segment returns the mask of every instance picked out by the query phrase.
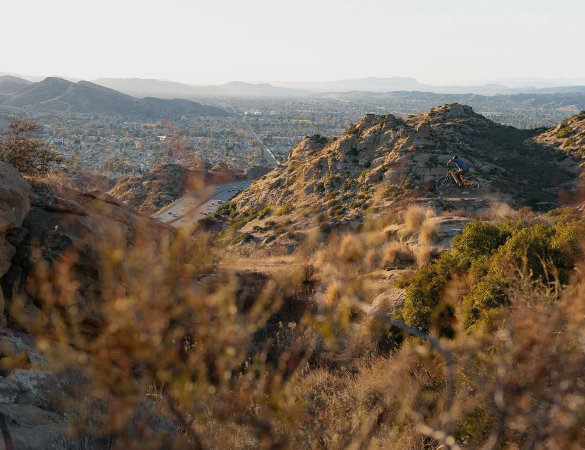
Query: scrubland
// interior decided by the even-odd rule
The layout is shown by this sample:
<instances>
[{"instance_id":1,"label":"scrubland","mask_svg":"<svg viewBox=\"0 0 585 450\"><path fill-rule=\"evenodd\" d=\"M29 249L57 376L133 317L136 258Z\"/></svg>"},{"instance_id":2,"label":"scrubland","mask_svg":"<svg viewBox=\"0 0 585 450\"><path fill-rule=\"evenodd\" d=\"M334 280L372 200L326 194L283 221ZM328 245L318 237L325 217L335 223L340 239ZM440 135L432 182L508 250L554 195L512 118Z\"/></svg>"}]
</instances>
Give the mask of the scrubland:
<instances>
[{"instance_id":1,"label":"scrubland","mask_svg":"<svg viewBox=\"0 0 585 450\"><path fill-rule=\"evenodd\" d=\"M67 260L37 266L34 280L42 313L33 321L39 347L59 369L78 371L87 381L87 394L103 407L80 412L75 421L80 433L117 437L116 447L138 448L136 442L124 442L123 428L148 397L175 426L180 438L152 434L146 440L152 448L277 448L578 448L584 443L585 381L585 325L582 262L585 225L575 210L564 209L545 214L508 211L506 216L471 222L444 253L432 250L438 234L429 209L414 207L395 215L400 230L389 231L387 219L372 217L361 232L308 236L295 255L269 272L245 266L246 257L235 268L225 261L224 250L215 238L198 227L158 242L138 236L128 251L112 236L102 244L101 286L90 303L99 305L100 327L90 334L83 330L85 317L77 298L79 286ZM376 290L367 284L372 272L396 276ZM14 303L12 315L30 323L31 318Z\"/></svg>"}]
</instances>

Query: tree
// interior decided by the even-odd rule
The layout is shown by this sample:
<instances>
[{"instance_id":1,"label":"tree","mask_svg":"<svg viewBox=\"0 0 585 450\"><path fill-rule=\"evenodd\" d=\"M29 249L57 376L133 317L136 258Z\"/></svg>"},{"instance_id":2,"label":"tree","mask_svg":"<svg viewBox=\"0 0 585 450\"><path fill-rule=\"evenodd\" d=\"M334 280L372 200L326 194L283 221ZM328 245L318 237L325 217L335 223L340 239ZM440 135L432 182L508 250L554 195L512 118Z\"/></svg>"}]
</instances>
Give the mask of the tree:
<instances>
[{"instance_id":1,"label":"tree","mask_svg":"<svg viewBox=\"0 0 585 450\"><path fill-rule=\"evenodd\" d=\"M25 115L8 116L9 125L2 135L0 142L0 160L1 160L13 166L23 173L42 173L61 163L61 158L45 141L33 138L34 134L42 128L37 122L29 120Z\"/></svg>"}]
</instances>

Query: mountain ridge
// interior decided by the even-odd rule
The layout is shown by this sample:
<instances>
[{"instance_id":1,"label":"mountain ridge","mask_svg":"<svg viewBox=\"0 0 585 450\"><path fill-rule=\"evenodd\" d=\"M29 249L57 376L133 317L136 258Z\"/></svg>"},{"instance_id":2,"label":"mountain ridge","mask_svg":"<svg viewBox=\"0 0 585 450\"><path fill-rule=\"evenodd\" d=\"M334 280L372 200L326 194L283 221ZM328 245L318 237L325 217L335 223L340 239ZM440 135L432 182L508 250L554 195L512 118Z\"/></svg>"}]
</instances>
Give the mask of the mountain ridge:
<instances>
[{"instance_id":1,"label":"mountain ridge","mask_svg":"<svg viewBox=\"0 0 585 450\"><path fill-rule=\"evenodd\" d=\"M58 77L48 77L39 82L27 84L14 92L0 96L0 106L47 111L82 113L95 113L146 116L158 116L178 114L188 114L218 116L228 116L227 112L219 108L198 103L183 99L160 99L152 97L139 99L106 87L87 81L72 82Z\"/></svg>"},{"instance_id":2,"label":"mountain ridge","mask_svg":"<svg viewBox=\"0 0 585 450\"><path fill-rule=\"evenodd\" d=\"M162 98L169 98L175 96L182 96L186 98L222 96L251 97L249 96L272 97L301 96L312 94L307 91L275 86L268 83L248 83L240 81L234 81L218 85L192 85L163 80L132 78L101 78L94 80L94 83L107 87L138 97L145 97L155 95Z\"/></svg>"},{"instance_id":3,"label":"mountain ridge","mask_svg":"<svg viewBox=\"0 0 585 450\"><path fill-rule=\"evenodd\" d=\"M162 97L179 96L193 97L212 96L228 96L245 97L249 96L270 97L305 96L328 93L339 93L356 91L381 93L414 91L441 94L471 94L492 96L497 95L564 93L585 93L585 86L578 85L566 86L552 86L540 87L532 86L510 87L504 84L492 83L481 85L460 86L456 85L431 85L422 83L412 77L366 77L353 79L322 81L294 82L274 82L251 83L236 81L215 85L194 85L163 80L134 78L102 78L94 80L95 83L118 90L127 94L141 97L151 95Z\"/></svg>"}]
</instances>

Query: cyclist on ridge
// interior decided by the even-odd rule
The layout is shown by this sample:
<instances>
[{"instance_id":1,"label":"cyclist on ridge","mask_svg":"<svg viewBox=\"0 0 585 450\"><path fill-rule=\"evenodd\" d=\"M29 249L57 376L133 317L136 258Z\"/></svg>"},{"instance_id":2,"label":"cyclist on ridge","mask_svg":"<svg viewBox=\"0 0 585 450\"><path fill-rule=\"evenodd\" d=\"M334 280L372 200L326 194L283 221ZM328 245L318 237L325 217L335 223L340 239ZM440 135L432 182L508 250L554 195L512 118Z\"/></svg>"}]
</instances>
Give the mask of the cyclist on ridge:
<instances>
[{"instance_id":1,"label":"cyclist on ridge","mask_svg":"<svg viewBox=\"0 0 585 450\"><path fill-rule=\"evenodd\" d=\"M447 163L448 169L450 165L456 166L456 170L450 170L450 172L458 186L464 186L465 182L463 177L469 172L469 166L464 162L455 154Z\"/></svg>"}]
</instances>

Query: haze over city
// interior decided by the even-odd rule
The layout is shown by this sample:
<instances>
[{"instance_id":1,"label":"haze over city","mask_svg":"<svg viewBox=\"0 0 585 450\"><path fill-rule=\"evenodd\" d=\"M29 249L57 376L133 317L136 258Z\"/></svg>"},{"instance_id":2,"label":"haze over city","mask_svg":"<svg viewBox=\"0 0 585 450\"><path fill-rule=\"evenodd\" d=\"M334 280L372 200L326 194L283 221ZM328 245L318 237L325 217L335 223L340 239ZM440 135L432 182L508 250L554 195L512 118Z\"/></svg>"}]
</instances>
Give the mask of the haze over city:
<instances>
[{"instance_id":1,"label":"haze over city","mask_svg":"<svg viewBox=\"0 0 585 450\"><path fill-rule=\"evenodd\" d=\"M413 2L368 0L358 2L343 0L288 1L254 0L243 2L235 0L213 1L90 1L58 0L50 2L34 0L26 2L6 2L2 8L4 18L26 17L26 27L18 20L5 20L0 32L4 44L1 72L40 76L55 75L89 80L101 77L132 77L165 79L192 84L215 84L238 80L252 82L275 82L343 79L347 78L407 76L428 84L474 84L521 78L554 84L585 84L585 59L576 57L582 37L585 3L578 0L525 0L472 2L461 0L417 0Z\"/></svg>"}]
</instances>

